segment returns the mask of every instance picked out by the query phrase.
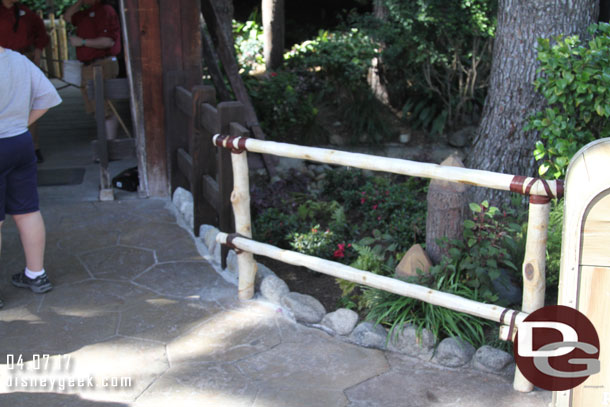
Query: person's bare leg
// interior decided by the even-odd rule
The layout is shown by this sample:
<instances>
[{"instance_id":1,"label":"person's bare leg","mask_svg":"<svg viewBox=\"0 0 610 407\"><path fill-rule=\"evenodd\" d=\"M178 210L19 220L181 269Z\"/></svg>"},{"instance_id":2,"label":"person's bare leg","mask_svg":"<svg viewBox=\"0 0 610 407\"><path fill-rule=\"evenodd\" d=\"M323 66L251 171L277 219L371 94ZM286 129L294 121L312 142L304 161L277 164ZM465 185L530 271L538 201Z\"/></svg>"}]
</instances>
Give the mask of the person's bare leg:
<instances>
[{"instance_id":1,"label":"person's bare leg","mask_svg":"<svg viewBox=\"0 0 610 407\"><path fill-rule=\"evenodd\" d=\"M46 234L44 222L40 211L36 211L28 214L13 215L16 224L19 232L20 237L24 250L26 261L26 267L30 270L34 272L42 271L44 263L44 255L46 239Z\"/></svg>"}]
</instances>

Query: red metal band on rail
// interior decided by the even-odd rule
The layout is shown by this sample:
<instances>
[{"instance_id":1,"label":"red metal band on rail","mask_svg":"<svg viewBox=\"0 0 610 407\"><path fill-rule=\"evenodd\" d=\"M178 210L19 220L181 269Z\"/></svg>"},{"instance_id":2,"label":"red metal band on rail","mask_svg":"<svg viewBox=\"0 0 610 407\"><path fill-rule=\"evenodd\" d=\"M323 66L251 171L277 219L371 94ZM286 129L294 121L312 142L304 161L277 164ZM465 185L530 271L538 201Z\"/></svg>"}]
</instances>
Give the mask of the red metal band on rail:
<instances>
[{"instance_id":1,"label":"red metal band on rail","mask_svg":"<svg viewBox=\"0 0 610 407\"><path fill-rule=\"evenodd\" d=\"M557 180L556 182L557 194L556 198L562 198L564 195L564 181L562 180Z\"/></svg>"},{"instance_id":2,"label":"red metal band on rail","mask_svg":"<svg viewBox=\"0 0 610 407\"><path fill-rule=\"evenodd\" d=\"M511 182L510 187L510 191L516 193L523 194L523 185L527 177L523 176L514 176L512 181Z\"/></svg>"},{"instance_id":3,"label":"red metal band on rail","mask_svg":"<svg viewBox=\"0 0 610 407\"><path fill-rule=\"evenodd\" d=\"M224 143L223 145L225 139L229 136L225 135L221 135L219 134L214 140L214 144L218 147L225 147Z\"/></svg>"},{"instance_id":4,"label":"red metal band on rail","mask_svg":"<svg viewBox=\"0 0 610 407\"><path fill-rule=\"evenodd\" d=\"M551 198L546 196L535 195L531 195L530 194L529 199L530 204L546 204L550 202Z\"/></svg>"}]
</instances>

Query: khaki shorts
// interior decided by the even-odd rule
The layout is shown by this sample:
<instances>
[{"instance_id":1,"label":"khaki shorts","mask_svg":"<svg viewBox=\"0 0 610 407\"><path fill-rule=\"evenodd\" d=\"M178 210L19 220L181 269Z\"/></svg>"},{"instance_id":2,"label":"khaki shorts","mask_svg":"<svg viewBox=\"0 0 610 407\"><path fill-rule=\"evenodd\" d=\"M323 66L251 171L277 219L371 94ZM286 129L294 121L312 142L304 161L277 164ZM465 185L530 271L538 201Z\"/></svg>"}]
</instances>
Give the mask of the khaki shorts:
<instances>
[{"instance_id":1,"label":"khaki shorts","mask_svg":"<svg viewBox=\"0 0 610 407\"><path fill-rule=\"evenodd\" d=\"M112 79L117 77L119 73L119 65L116 57L109 57L95 61L88 65L83 65L81 75L81 91L85 104L85 111L88 113L95 113L95 102L93 99L89 99L86 90L87 82L94 79L94 66L102 66L103 76L104 79ZM105 102L105 117L109 117L113 114L108 101Z\"/></svg>"}]
</instances>

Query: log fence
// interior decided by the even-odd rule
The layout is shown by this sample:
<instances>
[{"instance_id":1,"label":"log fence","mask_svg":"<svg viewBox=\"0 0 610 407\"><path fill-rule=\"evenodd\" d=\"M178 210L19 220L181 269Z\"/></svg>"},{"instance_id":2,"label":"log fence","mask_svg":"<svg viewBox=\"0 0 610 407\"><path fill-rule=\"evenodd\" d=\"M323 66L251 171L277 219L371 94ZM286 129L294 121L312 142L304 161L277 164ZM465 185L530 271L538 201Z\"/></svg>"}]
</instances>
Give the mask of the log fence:
<instances>
[{"instance_id":1,"label":"log fence","mask_svg":"<svg viewBox=\"0 0 610 407\"><path fill-rule=\"evenodd\" d=\"M234 190L231 195L236 233L229 233L223 228L217 237L217 241L227 247L234 248L237 254L239 274L238 293L240 299L250 299L254 294L256 264L252 255L261 255L371 287L377 288L501 323L500 338L504 340L513 340L518 325L532 312L544 305L545 287L545 257L550 199L563 197L563 181L549 181L536 178L516 176L486 171L382 157L341 151L260 140L248 137L231 125L228 132L220 132L212 137L212 143L222 151L231 151ZM252 240L250 209L248 153L259 153L397 174L409 176L420 177L514 192L529 196L528 234L526 241L526 251L522 269L524 283L522 310L518 311L491 304L481 303L418 285L360 270L335 262L279 248ZM531 391L534 387L520 373L517 368L513 385L516 390L524 392Z\"/></svg>"}]
</instances>

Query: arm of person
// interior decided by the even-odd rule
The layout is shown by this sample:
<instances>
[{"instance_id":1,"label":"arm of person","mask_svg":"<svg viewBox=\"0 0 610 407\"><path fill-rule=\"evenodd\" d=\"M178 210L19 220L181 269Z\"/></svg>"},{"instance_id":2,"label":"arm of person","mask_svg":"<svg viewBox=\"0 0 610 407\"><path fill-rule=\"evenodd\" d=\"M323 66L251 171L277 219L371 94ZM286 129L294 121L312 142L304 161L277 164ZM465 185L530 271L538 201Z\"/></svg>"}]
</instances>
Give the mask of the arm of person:
<instances>
[{"instance_id":1,"label":"arm of person","mask_svg":"<svg viewBox=\"0 0 610 407\"><path fill-rule=\"evenodd\" d=\"M71 45L75 47L86 46L92 48L101 49L105 49L110 48L114 46L115 42L112 38L108 37L100 37L88 39L84 39L80 37L76 36L71 36L70 41Z\"/></svg>"},{"instance_id":2,"label":"arm of person","mask_svg":"<svg viewBox=\"0 0 610 407\"><path fill-rule=\"evenodd\" d=\"M40 67L41 58L42 52L42 50L38 48L35 48L34 51L33 61L36 65Z\"/></svg>"},{"instance_id":3,"label":"arm of person","mask_svg":"<svg viewBox=\"0 0 610 407\"><path fill-rule=\"evenodd\" d=\"M49 109L33 109L35 110L31 110L29 115L28 122L28 126L29 126L36 121L46 113Z\"/></svg>"},{"instance_id":4,"label":"arm of person","mask_svg":"<svg viewBox=\"0 0 610 407\"><path fill-rule=\"evenodd\" d=\"M72 18L75 13L79 11L83 4L83 0L77 0L74 4L67 8L62 17L66 22L73 23Z\"/></svg>"}]
</instances>

